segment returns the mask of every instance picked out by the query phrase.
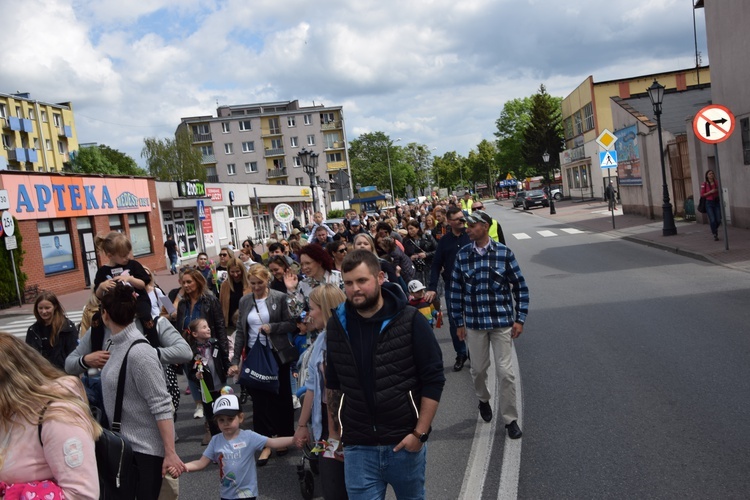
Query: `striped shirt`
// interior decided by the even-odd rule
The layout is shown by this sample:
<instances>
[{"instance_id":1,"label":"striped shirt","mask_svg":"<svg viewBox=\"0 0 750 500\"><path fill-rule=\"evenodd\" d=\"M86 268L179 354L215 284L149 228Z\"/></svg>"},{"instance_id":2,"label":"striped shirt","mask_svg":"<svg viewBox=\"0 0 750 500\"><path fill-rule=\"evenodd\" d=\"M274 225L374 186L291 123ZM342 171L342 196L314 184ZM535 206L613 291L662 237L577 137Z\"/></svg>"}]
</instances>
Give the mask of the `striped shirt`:
<instances>
[{"instance_id":1,"label":"striped shirt","mask_svg":"<svg viewBox=\"0 0 750 500\"><path fill-rule=\"evenodd\" d=\"M515 322L524 323L528 312L529 302L529 291L513 252L507 247L491 239L486 252L482 257L476 251L473 243L464 246L458 251L452 273L452 277L448 294L450 314L457 327L465 326L475 330L488 330L500 327L509 327Z\"/></svg>"}]
</instances>

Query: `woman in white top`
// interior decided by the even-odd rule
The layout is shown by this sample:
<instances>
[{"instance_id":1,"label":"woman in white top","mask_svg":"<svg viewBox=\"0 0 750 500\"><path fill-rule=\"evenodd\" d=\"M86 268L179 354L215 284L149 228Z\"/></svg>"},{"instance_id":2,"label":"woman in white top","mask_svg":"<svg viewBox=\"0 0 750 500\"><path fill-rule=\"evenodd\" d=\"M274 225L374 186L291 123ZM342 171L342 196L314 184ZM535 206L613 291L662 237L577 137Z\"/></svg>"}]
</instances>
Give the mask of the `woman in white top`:
<instances>
[{"instance_id":1,"label":"woman in white top","mask_svg":"<svg viewBox=\"0 0 750 500\"><path fill-rule=\"evenodd\" d=\"M296 325L290 313L286 295L270 288L271 273L262 265L256 265L251 267L248 273L248 279L252 292L242 297L239 304L239 315L235 339L234 355L228 373L230 377L239 374L243 350L248 350L258 342L268 346L269 340L273 349L273 354L279 367L279 389L278 394L251 388L247 388L253 402L253 419L254 431L265 436L271 437L294 436L294 412L291 389L290 365L281 363L275 351L289 344L288 334L294 331ZM258 460L259 467L266 464L271 452L271 448L264 448Z\"/></svg>"}]
</instances>

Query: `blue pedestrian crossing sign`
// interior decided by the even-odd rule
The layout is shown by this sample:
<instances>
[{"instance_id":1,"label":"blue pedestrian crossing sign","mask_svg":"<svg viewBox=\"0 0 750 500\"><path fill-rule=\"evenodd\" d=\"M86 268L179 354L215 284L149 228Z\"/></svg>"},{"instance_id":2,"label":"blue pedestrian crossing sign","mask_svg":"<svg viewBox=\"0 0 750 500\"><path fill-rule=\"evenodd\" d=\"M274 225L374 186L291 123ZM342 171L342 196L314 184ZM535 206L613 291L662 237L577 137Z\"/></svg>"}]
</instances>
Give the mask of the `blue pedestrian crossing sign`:
<instances>
[{"instance_id":1,"label":"blue pedestrian crossing sign","mask_svg":"<svg viewBox=\"0 0 750 500\"><path fill-rule=\"evenodd\" d=\"M600 160L600 164L601 168L617 168L617 150L612 150L610 151L599 152Z\"/></svg>"}]
</instances>

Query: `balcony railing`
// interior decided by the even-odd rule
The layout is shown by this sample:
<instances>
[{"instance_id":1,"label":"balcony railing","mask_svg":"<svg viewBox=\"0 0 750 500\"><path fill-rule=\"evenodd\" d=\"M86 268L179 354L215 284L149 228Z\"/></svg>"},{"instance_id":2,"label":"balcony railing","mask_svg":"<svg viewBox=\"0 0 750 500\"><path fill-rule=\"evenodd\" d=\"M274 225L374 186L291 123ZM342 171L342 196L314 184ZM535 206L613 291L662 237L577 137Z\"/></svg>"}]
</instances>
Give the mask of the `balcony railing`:
<instances>
[{"instance_id":1,"label":"balcony railing","mask_svg":"<svg viewBox=\"0 0 750 500\"><path fill-rule=\"evenodd\" d=\"M211 155L203 155L202 158L202 164L205 164L216 163L216 159L214 154L209 154Z\"/></svg>"},{"instance_id":2,"label":"balcony railing","mask_svg":"<svg viewBox=\"0 0 750 500\"><path fill-rule=\"evenodd\" d=\"M217 175L207 175L206 177L206 181L208 182L217 183L219 182L219 176Z\"/></svg>"},{"instance_id":3,"label":"balcony railing","mask_svg":"<svg viewBox=\"0 0 750 500\"><path fill-rule=\"evenodd\" d=\"M284 154L284 148L282 147L280 148L269 148L265 149L265 157L278 156L283 156Z\"/></svg>"},{"instance_id":4,"label":"balcony railing","mask_svg":"<svg viewBox=\"0 0 750 500\"><path fill-rule=\"evenodd\" d=\"M209 131L209 133L194 133L193 136L193 142L208 142L212 141L212 135Z\"/></svg>"},{"instance_id":5,"label":"balcony railing","mask_svg":"<svg viewBox=\"0 0 750 500\"><path fill-rule=\"evenodd\" d=\"M270 178L285 177L287 176L287 168L285 167L281 167L283 168L278 168L269 170L267 176L270 180Z\"/></svg>"},{"instance_id":6,"label":"balcony railing","mask_svg":"<svg viewBox=\"0 0 750 500\"><path fill-rule=\"evenodd\" d=\"M338 129L342 128L342 122L339 120L338 120L330 122L324 123L321 124L321 130L331 130Z\"/></svg>"},{"instance_id":7,"label":"balcony railing","mask_svg":"<svg viewBox=\"0 0 750 500\"><path fill-rule=\"evenodd\" d=\"M282 133L281 128L262 128L261 131L261 135L262 137L271 136L281 135Z\"/></svg>"}]
</instances>

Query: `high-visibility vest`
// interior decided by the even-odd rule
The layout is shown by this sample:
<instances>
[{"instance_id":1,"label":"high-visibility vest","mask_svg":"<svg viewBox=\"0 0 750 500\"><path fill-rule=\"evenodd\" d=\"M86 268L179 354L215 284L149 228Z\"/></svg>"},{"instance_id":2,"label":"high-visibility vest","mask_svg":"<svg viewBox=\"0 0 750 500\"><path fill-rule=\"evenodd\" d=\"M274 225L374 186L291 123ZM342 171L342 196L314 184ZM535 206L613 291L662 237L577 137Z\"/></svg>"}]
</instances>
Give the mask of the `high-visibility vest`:
<instances>
[{"instance_id":1,"label":"high-visibility vest","mask_svg":"<svg viewBox=\"0 0 750 500\"><path fill-rule=\"evenodd\" d=\"M472 214L473 199L466 200L462 198L460 201L461 207L461 209L467 213L468 214Z\"/></svg>"},{"instance_id":2,"label":"high-visibility vest","mask_svg":"<svg viewBox=\"0 0 750 500\"><path fill-rule=\"evenodd\" d=\"M495 241L500 243L505 244L505 239L501 228L497 220L493 219L492 223L489 228L489 236Z\"/></svg>"}]
</instances>

